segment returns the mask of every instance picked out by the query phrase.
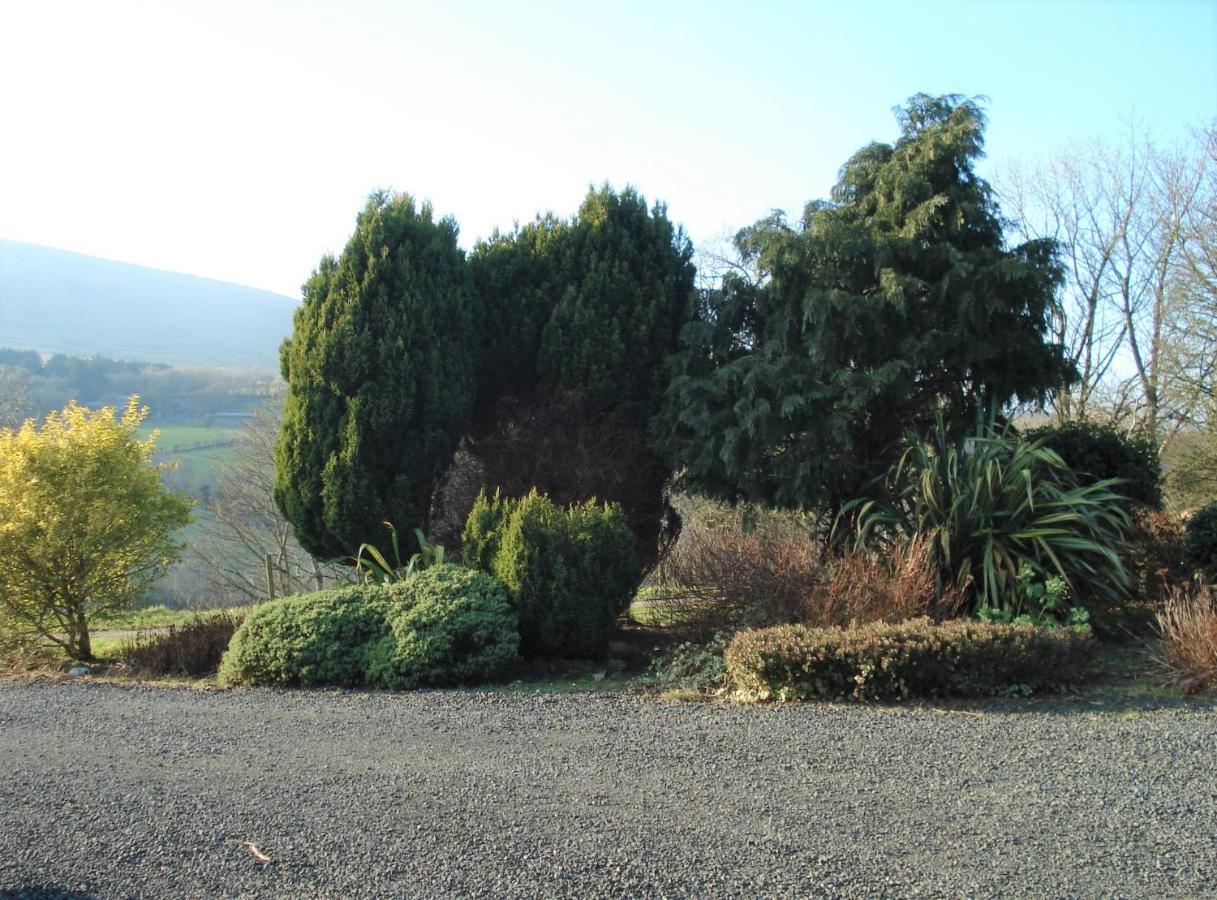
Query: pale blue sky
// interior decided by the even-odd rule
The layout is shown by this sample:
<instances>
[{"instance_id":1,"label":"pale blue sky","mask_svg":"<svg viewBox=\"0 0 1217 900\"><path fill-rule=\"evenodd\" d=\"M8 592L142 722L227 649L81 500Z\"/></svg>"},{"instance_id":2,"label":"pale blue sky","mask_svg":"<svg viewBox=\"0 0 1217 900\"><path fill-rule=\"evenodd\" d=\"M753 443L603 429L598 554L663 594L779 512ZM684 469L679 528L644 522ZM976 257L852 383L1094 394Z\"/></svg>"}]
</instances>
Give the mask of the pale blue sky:
<instances>
[{"instance_id":1,"label":"pale blue sky","mask_svg":"<svg viewBox=\"0 0 1217 900\"><path fill-rule=\"evenodd\" d=\"M1217 0L907 3L575 3L171 2L0 0L0 236L258 286L294 296L323 252L341 250L364 196L377 186L409 191L459 219L464 245L545 209L571 214L590 182L635 183L651 200L663 199L696 242L713 239L779 207L796 212L807 199L825 195L845 159L865 142L896 136L891 108L918 91L988 96L990 168L1025 161L1095 137L1118 140L1131 116L1166 143L1217 117Z\"/></svg>"}]
</instances>

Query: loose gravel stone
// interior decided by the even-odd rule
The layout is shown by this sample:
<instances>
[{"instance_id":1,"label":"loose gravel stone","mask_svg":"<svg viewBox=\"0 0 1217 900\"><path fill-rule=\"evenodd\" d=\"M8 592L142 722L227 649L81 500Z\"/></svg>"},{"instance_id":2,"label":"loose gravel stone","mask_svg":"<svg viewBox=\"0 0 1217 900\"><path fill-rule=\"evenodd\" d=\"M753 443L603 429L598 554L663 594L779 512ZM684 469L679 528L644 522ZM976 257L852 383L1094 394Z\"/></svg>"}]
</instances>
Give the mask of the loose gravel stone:
<instances>
[{"instance_id":1,"label":"loose gravel stone","mask_svg":"<svg viewBox=\"0 0 1217 900\"><path fill-rule=\"evenodd\" d=\"M1217 709L1212 702L1138 707L1029 702L958 708L827 706L726 707L605 694L563 695L252 690L211 692L79 682L63 684L0 682L0 896L9 897L848 897L1080 897L1217 896Z\"/></svg>"}]
</instances>

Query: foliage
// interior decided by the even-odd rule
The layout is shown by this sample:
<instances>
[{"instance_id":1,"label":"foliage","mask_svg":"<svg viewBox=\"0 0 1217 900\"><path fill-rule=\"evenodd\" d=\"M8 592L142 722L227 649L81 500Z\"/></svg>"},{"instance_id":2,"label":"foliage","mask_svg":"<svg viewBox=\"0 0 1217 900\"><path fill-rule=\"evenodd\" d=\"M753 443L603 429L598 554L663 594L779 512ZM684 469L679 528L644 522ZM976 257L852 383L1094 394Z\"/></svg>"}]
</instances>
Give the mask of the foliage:
<instances>
[{"instance_id":1,"label":"foliage","mask_svg":"<svg viewBox=\"0 0 1217 900\"><path fill-rule=\"evenodd\" d=\"M677 348L680 330L693 311L692 248L681 230L670 222L662 204L648 210L646 199L630 188L618 193L606 185L588 192L576 216L567 221L549 215L478 245L469 262L485 311L478 403L483 409L500 397L577 391L595 412L613 411L644 422L653 412L665 389L663 362Z\"/></svg>"},{"instance_id":2,"label":"foliage","mask_svg":"<svg viewBox=\"0 0 1217 900\"><path fill-rule=\"evenodd\" d=\"M518 661L519 636L518 619L503 585L488 575L450 564L439 564L391 586L388 591L387 621L391 632L369 651L368 683L395 689L412 689L419 686L443 686L483 682L498 677Z\"/></svg>"},{"instance_id":3,"label":"foliage","mask_svg":"<svg viewBox=\"0 0 1217 900\"><path fill-rule=\"evenodd\" d=\"M1188 520L1184 545L1184 561L1194 571L1200 571L1210 575L1217 573L1217 502L1213 502L1197 512Z\"/></svg>"},{"instance_id":4,"label":"foliage","mask_svg":"<svg viewBox=\"0 0 1217 900\"><path fill-rule=\"evenodd\" d=\"M138 441L135 432L148 412L133 395L120 418L111 406L93 412L73 403L47 417L41 428L29 420L17 431L0 430L0 604L10 625L36 633L62 647L76 660L92 659L88 625L98 614L130 606L177 557L181 548L170 535L189 521L189 502L165 491L152 460L155 437Z\"/></svg>"},{"instance_id":5,"label":"foliage","mask_svg":"<svg viewBox=\"0 0 1217 900\"><path fill-rule=\"evenodd\" d=\"M377 585L356 585L287 597L265 603L255 608L236 631L220 666L220 681L228 685L329 685L358 686L364 683L370 645L378 641L389 632L385 617L385 588Z\"/></svg>"},{"instance_id":6,"label":"foliage","mask_svg":"<svg viewBox=\"0 0 1217 900\"><path fill-rule=\"evenodd\" d=\"M1043 440L1044 445L1056 452L1075 473L1083 484L1116 479L1115 492L1133 501L1158 509L1162 504L1162 468L1157 446L1147 436L1125 433L1111 423L1072 420L1028 430L1023 435L1029 441Z\"/></svg>"},{"instance_id":7,"label":"foliage","mask_svg":"<svg viewBox=\"0 0 1217 900\"><path fill-rule=\"evenodd\" d=\"M723 688L728 680L723 655L730 636L721 632L706 641L686 641L669 648L654 660L651 667L652 683L660 690L693 691L702 694L714 693Z\"/></svg>"},{"instance_id":8,"label":"foliage","mask_svg":"<svg viewBox=\"0 0 1217 900\"><path fill-rule=\"evenodd\" d=\"M725 658L729 675L737 688L755 697L789 700L823 699L894 700L928 696L1024 693L1076 684L1084 675L1092 643L1088 629L1044 629L1029 625L995 624L956 619L936 625L926 618L897 624L876 623L848 628L817 629L794 625L738 633L726 649Z\"/></svg>"},{"instance_id":9,"label":"foliage","mask_svg":"<svg viewBox=\"0 0 1217 900\"><path fill-rule=\"evenodd\" d=\"M180 625L170 625L167 631L142 633L122 649L123 661L131 672L138 675L177 675L198 677L215 673L242 619L222 611L210 616L195 615L190 621Z\"/></svg>"},{"instance_id":10,"label":"foliage","mask_svg":"<svg viewBox=\"0 0 1217 900\"><path fill-rule=\"evenodd\" d=\"M296 312L293 334L281 350L281 366L288 388L282 428L276 450L275 499L306 551L325 558L349 556L383 520L426 523L432 491L452 457L469 418L474 398L476 307L454 220L434 221L430 205L417 206L411 196L374 193L357 219L356 230L338 260L326 255L303 289L303 305Z\"/></svg>"},{"instance_id":11,"label":"foliage","mask_svg":"<svg viewBox=\"0 0 1217 900\"><path fill-rule=\"evenodd\" d=\"M799 619L802 623L818 627L845 626L856 623L887 622L893 623L921 617L929 617L936 621L955 616L965 604L967 583L944 583L940 591L931 546L926 539L916 537L906 542L894 542L881 552L863 549L842 548L826 558L821 577L814 591L807 599Z\"/></svg>"},{"instance_id":12,"label":"foliage","mask_svg":"<svg viewBox=\"0 0 1217 900\"><path fill-rule=\"evenodd\" d=\"M354 570L367 582L389 584L406 580L427 569L444 564L445 551L443 546L432 545L428 543L421 529L414 529L414 535L420 549L403 565L401 559L400 544L395 526L389 522L383 522L384 526L389 529L394 560L391 564L375 545L368 543L361 544L354 558Z\"/></svg>"},{"instance_id":13,"label":"foliage","mask_svg":"<svg viewBox=\"0 0 1217 900\"><path fill-rule=\"evenodd\" d=\"M629 187L619 193L606 186L589 191L576 216L564 221L550 214L478 245L469 262L484 311L476 419L470 448L483 468L486 487L520 498L534 486L561 506L595 497L621 505L635 534L640 562L647 567L654 561L666 509L662 490L670 472L649 448L646 425L658 409L667 381L665 362L679 347L680 330L694 313L692 250L682 231L671 223L662 204L648 210L646 199Z\"/></svg>"},{"instance_id":14,"label":"foliage","mask_svg":"<svg viewBox=\"0 0 1217 900\"><path fill-rule=\"evenodd\" d=\"M854 519L857 545L882 547L921 536L932 549L940 590L949 584L970 584L971 608L1007 611L1017 604L1019 572L1028 569L1038 577L1060 576L1078 601L1102 600L1119 606L1127 596L1128 576L1119 554L1131 522L1110 482L1079 485L1061 457L1043 445L1043 440L1026 442L990 425L958 447L945 427L938 427L929 442L910 437L910 446L886 476L879 498L850 501L843 514Z\"/></svg>"},{"instance_id":15,"label":"foliage","mask_svg":"<svg viewBox=\"0 0 1217 900\"><path fill-rule=\"evenodd\" d=\"M685 521L679 539L655 575L657 582L671 589L648 603L664 621L680 623L682 630L703 640L717 632L800 620L806 604L821 582L825 549L796 518L745 505L734 507L703 504L681 504Z\"/></svg>"},{"instance_id":16,"label":"foliage","mask_svg":"<svg viewBox=\"0 0 1217 900\"><path fill-rule=\"evenodd\" d=\"M506 585L520 619L521 651L527 656L598 658L604 656L618 616L627 609L638 583L638 567L633 548L633 538L620 508L592 500L560 509L544 495L534 491L518 500L482 493L470 514L463 543L465 561L492 574Z\"/></svg>"},{"instance_id":17,"label":"foliage","mask_svg":"<svg viewBox=\"0 0 1217 900\"><path fill-rule=\"evenodd\" d=\"M1163 608L1156 616L1161 642L1157 660L1171 675L1175 681L1190 692L1200 691L1217 685L1217 592L1210 586L1201 584L1191 588L1174 588Z\"/></svg>"},{"instance_id":18,"label":"foliage","mask_svg":"<svg viewBox=\"0 0 1217 900\"><path fill-rule=\"evenodd\" d=\"M1189 580L1191 573L1183 561L1186 527L1183 518L1146 507L1134 507L1132 514L1133 529L1127 540L1126 565L1130 574L1133 595L1153 603L1164 597L1171 587L1183 585Z\"/></svg>"},{"instance_id":19,"label":"foliage","mask_svg":"<svg viewBox=\"0 0 1217 900\"><path fill-rule=\"evenodd\" d=\"M804 509L826 504L833 512L894 462L905 430L925 431L940 413L953 434L973 423L979 410L1002 407L1012 400L1040 401L1073 375L1059 345L1045 339L1054 295L1062 274L1053 240L1037 240L1008 249L1003 242L1003 219L988 185L974 171L982 152L984 115L973 100L917 95L899 113L902 134L894 145L870 144L846 162L830 200L807 203L801 223L792 227L779 212L740 232L735 241L741 262L704 301L699 321L686 327L665 405L653 432L662 455L690 488L728 499L744 498Z\"/></svg>"},{"instance_id":20,"label":"foliage","mask_svg":"<svg viewBox=\"0 0 1217 900\"><path fill-rule=\"evenodd\" d=\"M1047 628L1064 626L1078 628L1089 628L1089 614L1087 609L1070 605L1068 587L1064 579L1058 576L1045 577L1039 569L1025 563L1019 569L1012 591L1003 607L999 608L981 606L976 612L978 619L985 622L1024 624Z\"/></svg>"}]
</instances>

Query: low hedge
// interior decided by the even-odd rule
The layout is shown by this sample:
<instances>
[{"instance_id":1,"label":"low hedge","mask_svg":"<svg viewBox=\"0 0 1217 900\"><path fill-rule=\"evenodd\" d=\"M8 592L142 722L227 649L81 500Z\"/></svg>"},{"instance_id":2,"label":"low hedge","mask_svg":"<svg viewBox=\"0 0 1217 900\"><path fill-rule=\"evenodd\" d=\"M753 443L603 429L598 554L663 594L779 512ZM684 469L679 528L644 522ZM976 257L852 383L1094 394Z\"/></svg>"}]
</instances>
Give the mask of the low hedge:
<instances>
[{"instance_id":1,"label":"low hedge","mask_svg":"<svg viewBox=\"0 0 1217 900\"><path fill-rule=\"evenodd\" d=\"M728 673L738 688L755 697L791 700L818 699L894 700L916 697L984 695L1030 692L1075 684L1084 678L1093 640L1087 630L986 623L960 619L938 624L925 618L897 624L879 623L843 628L818 629L795 625L739 632L727 647L724 656Z\"/></svg>"},{"instance_id":2,"label":"low hedge","mask_svg":"<svg viewBox=\"0 0 1217 900\"><path fill-rule=\"evenodd\" d=\"M256 606L233 636L220 667L220 682L229 685L277 685L411 688L480 682L499 676L518 660L519 635L516 616L505 588L490 576L454 565L440 565L395 583L358 585L286 597Z\"/></svg>"},{"instance_id":3,"label":"low hedge","mask_svg":"<svg viewBox=\"0 0 1217 900\"><path fill-rule=\"evenodd\" d=\"M520 642L518 620L504 585L488 575L454 565L443 565L428 569L388 588L387 620L390 632L369 650L367 683L399 690L478 683L499 677L519 661L518 651Z\"/></svg>"},{"instance_id":4,"label":"low hedge","mask_svg":"<svg viewBox=\"0 0 1217 900\"><path fill-rule=\"evenodd\" d=\"M357 686L364 685L369 645L388 633L385 611L385 590L380 585L358 585L290 596L264 603L252 610L233 636L219 670L220 682L229 685L326 685Z\"/></svg>"}]
</instances>

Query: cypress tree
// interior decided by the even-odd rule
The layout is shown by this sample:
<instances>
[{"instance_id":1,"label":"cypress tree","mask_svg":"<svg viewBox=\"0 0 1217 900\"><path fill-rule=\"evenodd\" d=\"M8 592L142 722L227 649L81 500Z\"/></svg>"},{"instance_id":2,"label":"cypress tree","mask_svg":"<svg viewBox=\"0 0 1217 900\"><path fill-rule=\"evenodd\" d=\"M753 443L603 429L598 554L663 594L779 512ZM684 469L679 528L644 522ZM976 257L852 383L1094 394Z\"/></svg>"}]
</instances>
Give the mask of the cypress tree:
<instances>
[{"instance_id":1,"label":"cypress tree","mask_svg":"<svg viewBox=\"0 0 1217 900\"><path fill-rule=\"evenodd\" d=\"M386 520L402 531L425 526L432 492L452 457L471 413L475 387L474 298L463 253L457 246L457 224L450 218L435 220L430 204L417 205L409 195L374 193L358 217L355 231L338 259L326 255L303 289L303 305L295 314L293 334L281 347L281 369L288 386L284 417L276 451L275 500L304 547L317 557L351 555L361 542L382 540Z\"/></svg>"}]
</instances>

